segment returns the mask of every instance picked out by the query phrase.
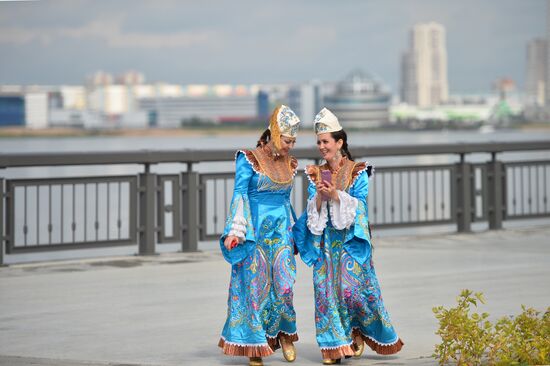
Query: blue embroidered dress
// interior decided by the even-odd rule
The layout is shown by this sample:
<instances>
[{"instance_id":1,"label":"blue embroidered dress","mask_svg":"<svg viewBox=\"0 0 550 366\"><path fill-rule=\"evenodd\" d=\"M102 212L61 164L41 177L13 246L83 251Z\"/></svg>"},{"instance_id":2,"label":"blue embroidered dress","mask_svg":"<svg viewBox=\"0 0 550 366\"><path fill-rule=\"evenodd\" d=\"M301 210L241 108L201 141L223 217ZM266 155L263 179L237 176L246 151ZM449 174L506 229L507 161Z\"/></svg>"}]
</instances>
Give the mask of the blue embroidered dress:
<instances>
[{"instance_id":1,"label":"blue embroidered dress","mask_svg":"<svg viewBox=\"0 0 550 366\"><path fill-rule=\"evenodd\" d=\"M353 355L357 346L354 340L359 337L376 352L382 354L392 354L398 352L403 344L392 326L381 296L380 288L373 265L368 218L367 198L369 177L373 167L343 158L339 170L332 171L332 183L336 185L340 202L323 202L320 211L316 210L316 184L321 178L320 170L330 170L329 165L307 167L306 173L310 182L308 190L309 196L307 211L302 215L294 227L295 241L303 261L309 266L313 266L313 276L315 296L315 311L316 337L324 358L336 359Z\"/></svg>"},{"instance_id":2,"label":"blue embroidered dress","mask_svg":"<svg viewBox=\"0 0 550 366\"><path fill-rule=\"evenodd\" d=\"M267 147L261 147L251 151L246 150L237 152L235 186L229 214L223 235L220 240L221 249L225 259L232 265L229 291L227 319L223 328L219 345L225 354L252 357L261 357L270 355L280 346L279 337L284 336L291 341L298 340L296 329L296 317L293 305L293 286L295 282L296 270L293 239L291 230L295 220L295 215L290 203L290 196L293 180L297 167L297 160L291 157L274 158ZM229 252L222 243L228 235L235 235L241 239L241 243Z\"/></svg>"}]
</instances>

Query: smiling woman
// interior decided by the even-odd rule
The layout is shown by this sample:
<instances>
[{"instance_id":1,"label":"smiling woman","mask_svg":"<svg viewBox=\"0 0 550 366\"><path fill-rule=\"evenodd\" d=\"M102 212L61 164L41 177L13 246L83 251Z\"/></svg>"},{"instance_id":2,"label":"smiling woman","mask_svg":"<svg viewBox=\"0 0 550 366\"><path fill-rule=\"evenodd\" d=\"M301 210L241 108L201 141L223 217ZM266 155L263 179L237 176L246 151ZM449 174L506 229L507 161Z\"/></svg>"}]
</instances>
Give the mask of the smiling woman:
<instances>
[{"instance_id":1,"label":"smiling woman","mask_svg":"<svg viewBox=\"0 0 550 366\"><path fill-rule=\"evenodd\" d=\"M325 108L314 118L318 149L326 163L319 166L307 166L306 174L309 180L307 209L293 228L295 241L303 261L313 269L315 300L315 319L317 338L324 364L340 363L341 358L354 356L360 357L366 344L378 354L392 354L400 351L403 343L393 328L383 302L373 263L367 204L369 177L372 173L372 166L365 162L354 162L347 146L347 136L335 115Z\"/></svg>"},{"instance_id":2,"label":"smiling woman","mask_svg":"<svg viewBox=\"0 0 550 366\"><path fill-rule=\"evenodd\" d=\"M284 358L290 362L295 361L296 353L293 343L298 340L295 311L293 305L293 287L296 276L296 267L291 229L296 217L290 202L290 195L297 166L297 160L288 154L295 143L299 120L291 109L283 105L275 109L270 120L270 126L261 136L255 150L239 150L236 155L236 169L235 188L224 232L220 240L221 249L225 259L232 265L228 302L228 315L218 344L225 355L249 357L249 365L256 366L263 365L262 357L271 355L282 346Z\"/></svg>"}]
</instances>

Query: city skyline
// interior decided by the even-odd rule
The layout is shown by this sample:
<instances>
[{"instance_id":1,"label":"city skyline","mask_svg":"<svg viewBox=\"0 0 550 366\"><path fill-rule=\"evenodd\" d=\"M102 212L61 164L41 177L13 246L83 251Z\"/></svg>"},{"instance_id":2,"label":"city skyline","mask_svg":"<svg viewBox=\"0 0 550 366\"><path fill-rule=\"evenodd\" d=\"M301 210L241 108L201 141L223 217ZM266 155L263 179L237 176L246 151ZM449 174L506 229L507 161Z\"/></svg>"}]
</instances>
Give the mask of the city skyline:
<instances>
[{"instance_id":1,"label":"city skyline","mask_svg":"<svg viewBox=\"0 0 550 366\"><path fill-rule=\"evenodd\" d=\"M183 84L239 84L301 82L313 79L339 80L355 68L363 69L389 86L394 94L398 94L400 74L400 54L407 48L408 32L414 24L427 21L437 21L446 28L450 93L490 91L492 82L501 77L511 77L523 91L525 85L526 45L531 39L545 36L546 4L544 0L521 1L517 0L465 1L460 3L425 0L411 2L389 1L347 2L343 4L303 2L297 3L285 2L261 4L245 1L234 3L211 1L201 6L191 2L160 1L155 3L120 1L106 3L83 1L0 2L0 84L82 84L86 76L99 69L116 75L130 68L144 73L149 81L161 81Z\"/></svg>"}]
</instances>

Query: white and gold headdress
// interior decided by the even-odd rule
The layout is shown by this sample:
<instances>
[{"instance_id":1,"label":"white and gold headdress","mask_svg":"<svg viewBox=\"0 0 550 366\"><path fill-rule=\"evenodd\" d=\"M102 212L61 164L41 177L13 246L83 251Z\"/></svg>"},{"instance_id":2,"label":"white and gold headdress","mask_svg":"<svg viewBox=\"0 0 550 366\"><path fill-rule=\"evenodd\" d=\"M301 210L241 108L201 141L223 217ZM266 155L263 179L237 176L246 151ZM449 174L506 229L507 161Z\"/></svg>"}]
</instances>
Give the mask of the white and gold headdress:
<instances>
[{"instance_id":1,"label":"white and gold headdress","mask_svg":"<svg viewBox=\"0 0 550 366\"><path fill-rule=\"evenodd\" d=\"M279 149L281 148L280 140L281 136L286 136L296 138L300 121L300 120L292 110L288 106L282 105L274 109L272 116L271 115L270 122L269 128L271 132L271 138L273 141L276 148Z\"/></svg>"},{"instance_id":2,"label":"white and gold headdress","mask_svg":"<svg viewBox=\"0 0 550 366\"><path fill-rule=\"evenodd\" d=\"M327 108L323 108L315 117L314 121L314 125L315 133L318 134L339 131L343 129L339 122L337 117Z\"/></svg>"}]
</instances>

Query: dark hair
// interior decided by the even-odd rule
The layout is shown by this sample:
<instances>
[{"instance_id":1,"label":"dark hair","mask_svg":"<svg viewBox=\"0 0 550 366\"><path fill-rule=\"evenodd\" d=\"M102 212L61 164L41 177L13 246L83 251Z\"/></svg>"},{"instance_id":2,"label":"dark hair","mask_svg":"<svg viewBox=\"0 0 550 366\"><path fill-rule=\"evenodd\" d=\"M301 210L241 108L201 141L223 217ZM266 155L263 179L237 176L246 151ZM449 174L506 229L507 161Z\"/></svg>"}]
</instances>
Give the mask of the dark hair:
<instances>
[{"instance_id":1,"label":"dark hair","mask_svg":"<svg viewBox=\"0 0 550 366\"><path fill-rule=\"evenodd\" d=\"M346 132L342 129L342 130L330 133L332 137L336 142L339 140L343 140L343 144L341 149L344 154L346 155L349 160L353 161L352 155L350 153L348 147L347 140L347 136Z\"/></svg>"},{"instance_id":2,"label":"dark hair","mask_svg":"<svg viewBox=\"0 0 550 366\"><path fill-rule=\"evenodd\" d=\"M258 147L266 145L271 139L271 133L269 129L266 129L262 134L257 142L256 148L257 147Z\"/></svg>"}]
</instances>

